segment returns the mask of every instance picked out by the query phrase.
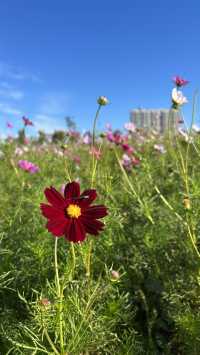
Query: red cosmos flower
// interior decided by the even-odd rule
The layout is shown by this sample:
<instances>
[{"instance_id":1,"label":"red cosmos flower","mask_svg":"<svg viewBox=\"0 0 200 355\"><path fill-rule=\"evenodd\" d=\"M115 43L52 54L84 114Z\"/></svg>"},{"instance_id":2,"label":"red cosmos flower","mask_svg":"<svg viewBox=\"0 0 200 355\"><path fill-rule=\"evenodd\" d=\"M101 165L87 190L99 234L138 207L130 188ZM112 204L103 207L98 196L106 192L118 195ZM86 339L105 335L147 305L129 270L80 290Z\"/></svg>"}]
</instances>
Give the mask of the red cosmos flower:
<instances>
[{"instance_id":1,"label":"red cosmos flower","mask_svg":"<svg viewBox=\"0 0 200 355\"><path fill-rule=\"evenodd\" d=\"M63 236L70 241L75 243L84 241L87 233L94 235L98 235L100 231L102 231L104 224L97 219L107 216L107 208L103 205L98 205L90 206L97 196L95 189L89 189L80 194L80 185L76 181L66 184L64 191L64 198L54 187L46 188L44 192L47 199L50 205L42 203L40 206L43 216L47 218L48 220L46 227L54 236L59 237Z\"/></svg>"},{"instance_id":2,"label":"red cosmos flower","mask_svg":"<svg viewBox=\"0 0 200 355\"><path fill-rule=\"evenodd\" d=\"M174 84L175 83L177 87L181 87L188 84L190 82L184 79L179 76L175 76L173 79Z\"/></svg>"},{"instance_id":3,"label":"red cosmos flower","mask_svg":"<svg viewBox=\"0 0 200 355\"><path fill-rule=\"evenodd\" d=\"M23 122L24 120L24 125L26 126L30 125L28 126L33 126L33 122L30 120L28 120L30 119L24 116L22 118Z\"/></svg>"}]
</instances>

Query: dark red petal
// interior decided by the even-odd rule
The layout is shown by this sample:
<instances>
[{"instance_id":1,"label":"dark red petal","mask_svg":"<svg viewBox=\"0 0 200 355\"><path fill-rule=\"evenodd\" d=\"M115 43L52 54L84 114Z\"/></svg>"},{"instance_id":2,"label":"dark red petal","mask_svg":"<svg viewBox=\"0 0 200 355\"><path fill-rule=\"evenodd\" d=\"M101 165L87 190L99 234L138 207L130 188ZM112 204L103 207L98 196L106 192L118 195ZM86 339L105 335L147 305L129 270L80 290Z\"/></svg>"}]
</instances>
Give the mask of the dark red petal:
<instances>
[{"instance_id":1,"label":"dark red petal","mask_svg":"<svg viewBox=\"0 0 200 355\"><path fill-rule=\"evenodd\" d=\"M80 196L80 186L78 182L72 181L74 182L69 183L65 186L64 193L65 198L68 199L75 198Z\"/></svg>"},{"instance_id":2,"label":"dark red petal","mask_svg":"<svg viewBox=\"0 0 200 355\"><path fill-rule=\"evenodd\" d=\"M55 207L59 208L63 208L66 204L66 203L63 197L55 188L51 187L50 188L46 188L44 192L47 199L49 203L53 205Z\"/></svg>"},{"instance_id":3,"label":"dark red petal","mask_svg":"<svg viewBox=\"0 0 200 355\"><path fill-rule=\"evenodd\" d=\"M59 209L55 207L45 204L41 203L40 206L43 216L49 219L55 219L65 217L64 210Z\"/></svg>"},{"instance_id":4,"label":"dark red petal","mask_svg":"<svg viewBox=\"0 0 200 355\"><path fill-rule=\"evenodd\" d=\"M108 214L107 209L104 205L95 205L97 206L92 206L87 208L83 211L82 215L88 218L96 219L105 217Z\"/></svg>"},{"instance_id":5,"label":"dark red petal","mask_svg":"<svg viewBox=\"0 0 200 355\"><path fill-rule=\"evenodd\" d=\"M79 196L83 198L79 201L79 206L83 208L86 208L87 207L96 199L97 195L96 190L94 189L90 189L83 191L83 193Z\"/></svg>"},{"instance_id":6,"label":"dark red petal","mask_svg":"<svg viewBox=\"0 0 200 355\"><path fill-rule=\"evenodd\" d=\"M84 240L86 236L85 229L83 225L79 219L72 218L70 221L70 222L67 227L66 234L66 238L70 241L74 242L75 243L84 241Z\"/></svg>"},{"instance_id":7,"label":"dark red petal","mask_svg":"<svg viewBox=\"0 0 200 355\"><path fill-rule=\"evenodd\" d=\"M64 235L66 230L67 225L69 221L70 220L62 218L54 220L49 220L46 226L49 232L50 232L55 236L60 237Z\"/></svg>"},{"instance_id":8,"label":"dark red petal","mask_svg":"<svg viewBox=\"0 0 200 355\"><path fill-rule=\"evenodd\" d=\"M83 225L85 229L86 233L88 233L94 235L98 235L101 230L102 232L104 225L105 224L97 220L91 220L85 217L81 216L80 218Z\"/></svg>"}]
</instances>

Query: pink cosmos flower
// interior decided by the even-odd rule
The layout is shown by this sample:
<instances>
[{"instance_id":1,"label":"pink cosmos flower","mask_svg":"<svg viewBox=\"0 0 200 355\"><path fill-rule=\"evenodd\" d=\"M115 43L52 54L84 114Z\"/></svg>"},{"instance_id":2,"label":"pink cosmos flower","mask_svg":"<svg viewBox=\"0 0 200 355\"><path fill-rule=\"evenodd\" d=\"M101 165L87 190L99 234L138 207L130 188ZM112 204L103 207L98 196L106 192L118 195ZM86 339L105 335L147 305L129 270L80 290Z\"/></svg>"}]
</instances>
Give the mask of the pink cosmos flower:
<instances>
[{"instance_id":1,"label":"pink cosmos flower","mask_svg":"<svg viewBox=\"0 0 200 355\"><path fill-rule=\"evenodd\" d=\"M114 136L112 132L108 132L106 135L107 140L111 142L114 142Z\"/></svg>"},{"instance_id":2,"label":"pink cosmos flower","mask_svg":"<svg viewBox=\"0 0 200 355\"><path fill-rule=\"evenodd\" d=\"M137 166L140 162L140 160L133 156L131 157L126 154L123 154L121 162L124 168L128 171L130 171L131 170L133 166Z\"/></svg>"},{"instance_id":3,"label":"pink cosmos flower","mask_svg":"<svg viewBox=\"0 0 200 355\"><path fill-rule=\"evenodd\" d=\"M86 144L91 144L92 142L92 137L90 133L88 132L86 132L83 136L83 143Z\"/></svg>"},{"instance_id":4,"label":"pink cosmos flower","mask_svg":"<svg viewBox=\"0 0 200 355\"><path fill-rule=\"evenodd\" d=\"M115 143L117 145L121 143L122 143L122 135L118 132L113 132L115 133L109 132L106 134L107 139L111 142Z\"/></svg>"},{"instance_id":5,"label":"pink cosmos flower","mask_svg":"<svg viewBox=\"0 0 200 355\"><path fill-rule=\"evenodd\" d=\"M93 147L91 148L89 153L92 155L94 155L97 160L99 160L102 154L100 151L101 150L96 149L98 148Z\"/></svg>"},{"instance_id":6,"label":"pink cosmos flower","mask_svg":"<svg viewBox=\"0 0 200 355\"><path fill-rule=\"evenodd\" d=\"M33 122L28 118L24 116L23 115L22 119L24 123L24 126L33 126Z\"/></svg>"},{"instance_id":7,"label":"pink cosmos flower","mask_svg":"<svg viewBox=\"0 0 200 355\"><path fill-rule=\"evenodd\" d=\"M27 145L31 142L30 141L26 136L24 139L24 144Z\"/></svg>"},{"instance_id":8,"label":"pink cosmos flower","mask_svg":"<svg viewBox=\"0 0 200 355\"><path fill-rule=\"evenodd\" d=\"M132 158L132 165L135 166L139 165L140 164L140 160L134 156Z\"/></svg>"},{"instance_id":9,"label":"pink cosmos flower","mask_svg":"<svg viewBox=\"0 0 200 355\"><path fill-rule=\"evenodd\" d=\"M123 166L126 170L131 170L132 165L131 158L131 157L126 154L123 154L121 162Z\"/></svg>"},{"instance_id":10,"label":"pink cosmos flower","mask_svg":"<svg viewBox=\"0 0 200 355\"><path fill-rule=\"evenodd\" d=\"M18 165L21 169L30 173L33 174L39 171L39 167L31 162L30 162L26 160L19 160Z\"/></svg>"},{"instance_id":11,"label":"pink cosmos flower","mask_svg":"<svg viewBox=\"0 0 200 355\"><path fill-rule=\"evenodd\" d=\"M172 79L174 83L175 83L177 87L181 87L186 85L190 82L184 79L179 76L174 76L176 77L172 77L174 78Z\"/></svg>"},{"instance_id":12,"label":"pink cosmos flower","mask_svg":"<svg viewBox=\"0 0 200 355\"><path fill-rule=\"evenodd\" d=\"M132 148L129 144L125 143L123 144L122 145L122 149L129 154L132 154L134 150L133 147Z\"/></svg>"},{"instance_id":13,"label":"pink cosmos flower","mask_svg":"<svg viewBox=\"0 0 200 355\"><path fill-rule=\"evenodd\" d=\"M73 159L74 162L79 165L81 162L81 158L78 156L74 156Z\"/></svg>"}]
</instances>

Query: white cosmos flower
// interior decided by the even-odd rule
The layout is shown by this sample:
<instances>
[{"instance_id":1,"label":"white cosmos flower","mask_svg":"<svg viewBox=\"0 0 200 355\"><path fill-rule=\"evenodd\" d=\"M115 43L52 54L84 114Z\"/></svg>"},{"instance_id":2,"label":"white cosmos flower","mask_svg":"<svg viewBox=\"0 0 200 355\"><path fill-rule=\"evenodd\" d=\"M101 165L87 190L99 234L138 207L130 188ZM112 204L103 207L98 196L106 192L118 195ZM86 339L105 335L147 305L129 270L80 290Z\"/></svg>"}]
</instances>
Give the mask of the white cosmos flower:
<instances>
[{"instance_id":1,"label":"white cosmos flower","mask_svg":"<svg viewBox=\"0 0 200 355\"><path fill-rule=\"evenodd\" d=\"M182 91L178 90L176 89L178 88L174 88L172 91L172 99L173 103L175 103L177 105L182 105L188 102L187 98L183 95Z\"/></svg>"},{"instance_id":2,"label":"white cosmos flower","mask_svg":"<svg viewBox=\"0 0 200 355\"><path fill-rule=\"evenodd\" d=\"M130 122L128 122L124 124L124 128L130 132L135 132L136 131L136 127L135 127L134 123Z\"/></svg>"}]
</instances>

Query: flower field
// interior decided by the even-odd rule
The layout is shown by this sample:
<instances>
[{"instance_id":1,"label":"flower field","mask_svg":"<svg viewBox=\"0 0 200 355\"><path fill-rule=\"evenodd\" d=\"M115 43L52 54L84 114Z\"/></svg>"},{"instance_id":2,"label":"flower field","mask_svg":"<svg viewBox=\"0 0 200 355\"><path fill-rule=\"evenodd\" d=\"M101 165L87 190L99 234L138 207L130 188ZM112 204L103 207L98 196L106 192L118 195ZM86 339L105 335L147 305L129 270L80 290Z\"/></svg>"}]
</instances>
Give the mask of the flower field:
<instances>
[{"instance_id":1,"label":"flower field","mask_svg":"<svg viewBox=\"0 0 200 355\"><path fill-rule=\"evenodd\" d=\"M74 129L70 129L63 135L56 131L52 142L45 135L30 139L26 135L27 127L35 123L23 116L24 127L18 139L10 138L0 143L0 206L0 261L0 354L27 354L88 355L113 354L126 355L153 354L200 355L200 148L199 128L194 125L188 130L181 128L176 131L172 128L167 130L165 135L161 136L156 132L146 132L139 130L130 122L125 124L125 129L114 132L109 125L103 133L96 132L96 122L101 119L101 110L105 110L109 100L102 96L98 100L98 107L91 131L82 135ZM179 88L188 83L177 76L172 95L172 109L181 113L181 106L186 100Z\"/></svg>"}]
</instances>

